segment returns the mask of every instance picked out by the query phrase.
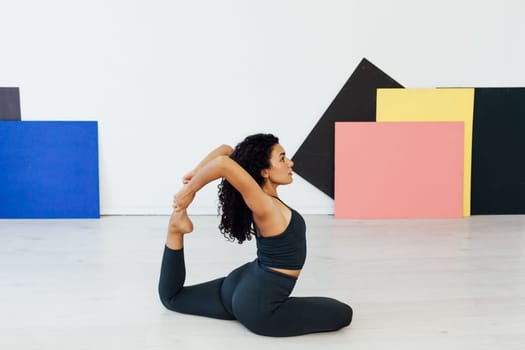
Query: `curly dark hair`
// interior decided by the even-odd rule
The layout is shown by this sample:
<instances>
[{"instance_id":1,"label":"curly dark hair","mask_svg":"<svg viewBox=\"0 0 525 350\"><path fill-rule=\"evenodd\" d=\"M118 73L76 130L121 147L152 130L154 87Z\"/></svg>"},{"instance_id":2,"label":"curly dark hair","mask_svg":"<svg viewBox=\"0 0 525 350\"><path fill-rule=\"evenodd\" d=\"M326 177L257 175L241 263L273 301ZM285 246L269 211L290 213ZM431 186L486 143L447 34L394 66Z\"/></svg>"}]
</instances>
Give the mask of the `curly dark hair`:
<instances>
[{"instance_id":1,"label":"curly dark hair","mask_svg":"<svg viewBox=\"0 0 525 350\"><path fill-rule=\"evenodd\" d=\"M239 245L246 240L251 240L253 234L255 234L255 229L253 223L252 212L246 204L240 192L235 189L224 177L219 185L219 205L218 209L221 220L219 229L226 238L232 241L238 240ZM272 149L279 141L277 137L271 134L255 134L247 137L236 146L230 157L246 170L260 186L264 183L264 179L261 174L261 170L269 168Z\"/></svg>"}]
</instances>

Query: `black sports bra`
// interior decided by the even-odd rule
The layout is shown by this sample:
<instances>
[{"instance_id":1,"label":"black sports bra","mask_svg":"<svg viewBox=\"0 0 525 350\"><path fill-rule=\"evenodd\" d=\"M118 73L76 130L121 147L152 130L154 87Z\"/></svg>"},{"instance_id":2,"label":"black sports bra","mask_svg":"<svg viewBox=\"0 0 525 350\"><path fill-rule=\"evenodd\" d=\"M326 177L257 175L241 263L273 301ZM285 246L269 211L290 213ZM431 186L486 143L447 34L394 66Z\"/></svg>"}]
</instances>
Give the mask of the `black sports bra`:
<instances>
[{"instance_id":1,"label":"black sports bra","mask_svg":"<svg viewBox=\"0 0 525 350\"><path fill-rule=\"evenodd\" d=\"M290 221L286 229L279 235L268 237L264 237L259 234L256 237L258 259L260 263L268 267L281 268L283 269L298 270L303 267L306 257L307 250L306 247L306 226L303 217L296 211L289 207L292 213Z\"/></svg>"}]
</instances>

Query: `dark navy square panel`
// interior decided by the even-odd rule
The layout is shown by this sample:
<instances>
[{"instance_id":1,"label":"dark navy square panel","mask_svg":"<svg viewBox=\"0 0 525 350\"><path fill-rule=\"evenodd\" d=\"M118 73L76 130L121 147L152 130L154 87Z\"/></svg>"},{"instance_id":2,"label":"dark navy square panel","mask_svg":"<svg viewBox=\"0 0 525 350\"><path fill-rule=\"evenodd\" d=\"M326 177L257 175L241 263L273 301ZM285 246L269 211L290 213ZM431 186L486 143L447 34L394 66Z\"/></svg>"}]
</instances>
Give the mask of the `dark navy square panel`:
<instances>
[{"instance_id":1,"label":"dark navy square panel","mask_svg":"<svg viewBox=\"0 0 525 350\"><path fill-rule=\"evenodd\" d=\"M18 87L0 87L0 120L21 120L20 98L19 89Z\"/></svg>"},{"instance_id":2,"label":"dark navy square panel","mask_svg":"<svg viewBox=\"0 0 525 350\"><path fill-rule=\"evenodd\" d=\"M0 121L0 218L100 218L99 199L98 152L98 127L96 121Z\"/></svg>"},{"instance_id":3,"label":"dark navy square panel","mask_svg":"<svg viewBox=\"0 0 525 350\"><path fill-rule=\"evenodd\" d=\"M471 215L510 214L525 214L525 88L476 88L474 102L472 158L471 198Z\"/></svg>"}]
</instances>

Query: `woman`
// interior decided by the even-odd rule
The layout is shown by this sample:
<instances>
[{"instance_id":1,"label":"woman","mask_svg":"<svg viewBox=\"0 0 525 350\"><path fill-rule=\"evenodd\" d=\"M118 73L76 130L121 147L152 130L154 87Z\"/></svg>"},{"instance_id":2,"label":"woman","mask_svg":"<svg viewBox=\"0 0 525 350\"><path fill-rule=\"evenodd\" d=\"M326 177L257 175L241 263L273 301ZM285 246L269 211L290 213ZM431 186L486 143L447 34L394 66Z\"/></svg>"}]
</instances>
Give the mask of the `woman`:
<instances>
[{"instance_id":1,"label":"woman","mask_svg":"<svg viewBox=\"0 0 525 350\"><path fill-rule=\"evenodd\" d=\"M224 319L236 319L254 333L269 336L292 336L317 332L333 331L351 324L352 310L349 306L334 299L318 297L289 297L303 266L306 256L305 223L301 215L280 200L277 193L278 186L292 183L292 161L287 158L283 148L276 137L270 134L256 134L248 137L233 149L224 145L211 152L195 169L183 177L184 188L174 196L174 210L169 223L168 234L162 262L159 289L161 301L167 308L178 312ZM191 232L193 227L186 210L196 194L203 186L218 178L222 178L219 188L219 206L222 218L219 228L224 235L241 243L255 235L257 244L257 259L238 268L225 277L197 285L183 287L185 278L184 247L184 234Z\"/></svg>"}]
</instances>

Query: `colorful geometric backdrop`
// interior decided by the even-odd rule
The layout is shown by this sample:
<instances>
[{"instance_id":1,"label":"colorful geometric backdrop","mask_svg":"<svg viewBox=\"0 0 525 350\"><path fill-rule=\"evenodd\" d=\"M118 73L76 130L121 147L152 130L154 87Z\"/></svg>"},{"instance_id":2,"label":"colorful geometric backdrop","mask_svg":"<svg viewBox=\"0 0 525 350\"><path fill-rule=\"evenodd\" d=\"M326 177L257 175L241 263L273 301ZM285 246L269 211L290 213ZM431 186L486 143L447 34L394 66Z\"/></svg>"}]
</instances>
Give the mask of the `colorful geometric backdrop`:
<instances>
[{"instance_id":1,"label":"colorful geometric backdrop","mask_svg":"<svg viewBox=\"0 0 525 350\"><path fill-rule=\"evenodd\" d=\"M458 169L457 158L462 157L461 216L481 214L525 214L525 163L522 158L525 151L525 88L453 88L405 89L364 58L340 92L292 158L295 163L294 171L320 190L335 199L335 214L337 218L390 217L444 217L459 216L456 211L457 202L449 192L449 203L444 207L438 188L444 191L443 184L456 176ZM462 124L462 146L457 146L457 127L452 127L450 123ZM458 191L457 184L451 184L447 190ZM416 135L424 130L427 134L425 138ZM432 131L425 128L424 124L432 125ZM401 131L394 123L400 123Z\"/></svg>"},{"instance_id":2,"label":"colorful geometric backdrop","mask_svg":"<svg viewBox=\"0 0 525 350\"><path fill-rule=\"evenodd\" d=\"M468 88L406 89L370 62L363 59L294 155L294 171L327 195L335 199L335 214L337 218L373 217L451 217L481 214L525 214L525 163L522 158L525 151L525 88ZM98 140L98 122L21 122L20 91L15 86L0 89L0 218L48 218L99 217ZM456 194L460 187L461 193L459 202ZM461 179L461 187L457 182L459 175ZM457 134L461 128L461 141Z\"/></svg>"}]
</instances>

